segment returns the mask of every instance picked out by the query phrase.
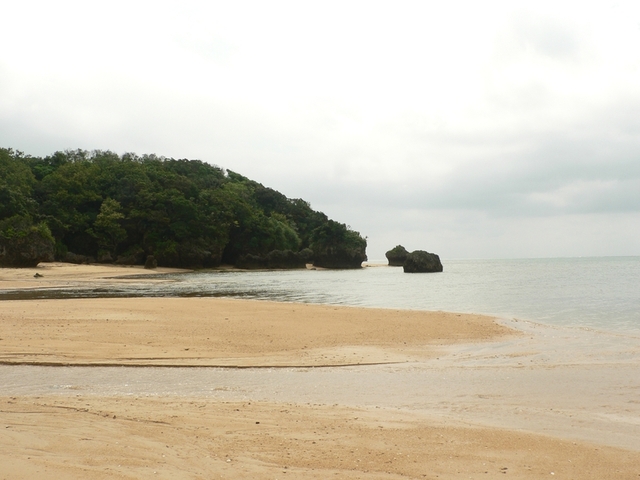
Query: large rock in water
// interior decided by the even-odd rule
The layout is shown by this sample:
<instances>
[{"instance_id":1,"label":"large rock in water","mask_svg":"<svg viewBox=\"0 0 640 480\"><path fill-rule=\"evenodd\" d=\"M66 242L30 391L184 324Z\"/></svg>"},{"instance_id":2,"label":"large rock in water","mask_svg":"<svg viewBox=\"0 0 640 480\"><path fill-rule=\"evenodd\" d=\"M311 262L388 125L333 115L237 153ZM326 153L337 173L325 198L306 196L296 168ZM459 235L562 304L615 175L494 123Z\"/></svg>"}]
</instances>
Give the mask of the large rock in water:
<instances>
[{"instance_id":1,"label":"large rock in water","mask_svg":"<svg viewBox=\"0 0 640 480\"><path fill-rule=\"evenodd\" d=\"M385 255L388 260L388 266L403 266L406 259L409 253L402 245L398 245L392 249L386 252Z\"/></svg>"},{"instance_id":2,"label":"large rock in water","mask_svg":"<svg viewBox=\"0 0 640 480\"><path fill-rule=\"evenodd\" d=\"M407 273L443 272L443 268L439 256L436 254L427 252L425 251L417 250L410 253L407 257L403 265L404 272Z\"/></svg>"}]
</instances>

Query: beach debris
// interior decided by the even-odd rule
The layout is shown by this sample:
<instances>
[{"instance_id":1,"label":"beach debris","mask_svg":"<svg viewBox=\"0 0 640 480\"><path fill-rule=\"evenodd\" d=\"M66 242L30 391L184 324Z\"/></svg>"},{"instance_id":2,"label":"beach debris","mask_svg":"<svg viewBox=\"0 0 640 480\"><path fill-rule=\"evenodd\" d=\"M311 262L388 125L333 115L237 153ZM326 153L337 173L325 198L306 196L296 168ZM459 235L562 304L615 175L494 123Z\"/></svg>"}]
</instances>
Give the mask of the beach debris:
<instances>
[{"instance_id":1,"label":"beach debris","mask_svg":"<svg viewBox=\"0 0 640 480\"><path fill-rule=\"evenodd\" d=\"M35 273L34 278L42 278L43 276L43 275L39 273Z\"/></svg>"}]
</instances>

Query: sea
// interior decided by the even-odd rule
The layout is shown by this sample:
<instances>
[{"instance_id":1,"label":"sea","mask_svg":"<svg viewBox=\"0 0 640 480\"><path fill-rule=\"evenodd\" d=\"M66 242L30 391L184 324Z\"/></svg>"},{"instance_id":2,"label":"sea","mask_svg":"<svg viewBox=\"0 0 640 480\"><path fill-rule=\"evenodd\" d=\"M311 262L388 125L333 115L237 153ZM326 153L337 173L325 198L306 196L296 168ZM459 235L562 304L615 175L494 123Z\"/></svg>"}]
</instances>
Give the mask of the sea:
<instances>
[{"instance_id":1,"label":"sea","mask_svg":"<svg viewBox=\"0 0 640 480\"><path fill-rule=\"evenodd\" d=\"M326 270L322 269L255 271L207 270L160 276L168 282L116 284L112 287L35 291L28 292L29 298L164 296L207 296L351 306L486 314L509 320L525 320L549 325L579 327L640 336L640 256L622 257L537 258L533 259L443 259L444 271L440 273L407 274L401 268L373 262L363 268L354 270ZM0 299L24 298L25 292L0 292Z\"/></svg>"},{"instance_id":2,"label":"sea","mask_svg":"<svg viewBox=\"0 0 640 480\"><path fill-rule=\"evenodd\" d=\"M640 334L640 257L605 257L601 258L574 258L487 260L444 260L444 271L440 273L412 274L404 273L402 268L374 264L358 270L311 270L291 271L194 273L185 275L182 285L175 285L176 288L228 296L281 301L419 310L438 310L465 313L481 313L509 319L513 318L561 326L580 326L611 331Z\"/></svg>"},{"instance_id":3,"label":"sea","mask_svg":"<svg viewBox=\"0 0 640 480\"><path fill-rule=\"evenodd\" d=\"M401 268L372 263L358 270L208 271L129 277L89 288L82 282L62 288L0 292L0 299L167 296L194 297L224 297L366 307L491 314L522 333L489 342L441 346L437 358L386 364L333 367L199 368L145 368L17 365L0 365L0 383L4 395L38 396L42 395L124 397L149 396L210 399L221 401L257 401L399 409L467 422L528 431L639 450L640 386L640 257L607 257L599 258L510 259L490 260L443 260L443 273L405 274Z\"/></svg>"}]
</instances>

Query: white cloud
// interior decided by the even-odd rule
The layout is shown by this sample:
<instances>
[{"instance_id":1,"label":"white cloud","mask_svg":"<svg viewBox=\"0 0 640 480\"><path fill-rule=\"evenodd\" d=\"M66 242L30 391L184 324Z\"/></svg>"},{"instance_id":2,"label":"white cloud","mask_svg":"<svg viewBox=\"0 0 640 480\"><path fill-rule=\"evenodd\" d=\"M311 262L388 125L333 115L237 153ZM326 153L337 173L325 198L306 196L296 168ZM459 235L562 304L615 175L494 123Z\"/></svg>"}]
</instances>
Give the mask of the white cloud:
<instances>
[{"instance_id":1,"label":"white cloud","mask_svg":"<svg viewBox=\"0 0 640 480\"><path fill-rule=\"evenodd\" d=\"M625 222L635 223L640 206L640 27L640 9L632 2L585 4L581 2L539 2L524 6L508 2L325 2L318 4L295 2L191 2L14 2L6 7L0 42L13 48L0 50L0 144L40 155L67 148L107 149L202 159L240 172L293 197L302 197L369 236L374 258L401 241L390 237L408 235L419 244L422 232L452 256L527 256L571 254L571 248L554 248L550 240L531 244L531 230L552 229L565 244L580 231L583 254L636 253ZM613 228L621 237L603 239L597 228Z\"/></svg>"}]
</instances>

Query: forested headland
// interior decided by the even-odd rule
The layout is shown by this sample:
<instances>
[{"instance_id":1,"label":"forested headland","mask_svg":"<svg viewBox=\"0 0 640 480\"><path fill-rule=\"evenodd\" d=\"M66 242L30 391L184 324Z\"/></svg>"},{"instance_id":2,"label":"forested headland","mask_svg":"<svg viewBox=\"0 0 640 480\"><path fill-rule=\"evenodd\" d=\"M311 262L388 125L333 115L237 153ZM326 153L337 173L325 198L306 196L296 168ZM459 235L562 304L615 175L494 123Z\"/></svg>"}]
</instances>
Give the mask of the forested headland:
<instances>
[{"instance_id":1,"label":"forested headland","mask_svg":"<svg viewBox=\"0 0 640 480\"><path fill-rule=\"evenodd\" d=\"M183 267L214 267L225 264L248 268L290 268L304 266L308 261L323 268L358 268L366 258L366 241L359 233L311 208L309 203L301 199L291 199L279 192L234 172L197 160L165 158L154 155L117 154L110 151L92 151L78 150L58 152L46 157L34 157L9 148L0 148L0 266L35 266L39 261L54 260L87 263L143 264L150 255L162 266Z\"/></svg>"}]
</instances>

